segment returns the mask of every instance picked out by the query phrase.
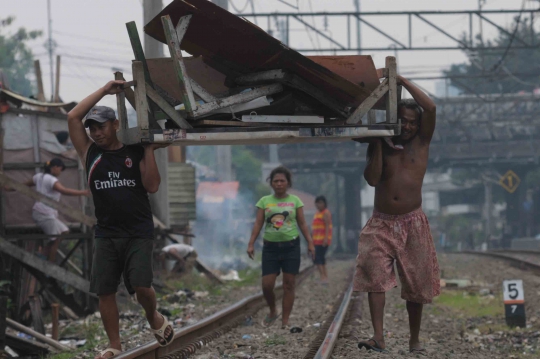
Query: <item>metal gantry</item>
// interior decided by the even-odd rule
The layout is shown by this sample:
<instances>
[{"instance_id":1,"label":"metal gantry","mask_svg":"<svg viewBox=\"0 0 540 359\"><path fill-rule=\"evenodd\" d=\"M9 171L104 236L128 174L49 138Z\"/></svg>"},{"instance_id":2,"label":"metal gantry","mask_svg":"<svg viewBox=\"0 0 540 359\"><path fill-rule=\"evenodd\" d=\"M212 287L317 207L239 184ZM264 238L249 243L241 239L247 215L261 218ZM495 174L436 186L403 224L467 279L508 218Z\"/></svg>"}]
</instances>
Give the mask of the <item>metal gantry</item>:
<instances>
[{"instance_id":1,"label":"metal gantry","mask_svg":"<svg viewBox=\"0 0 540 359\"><path fill-rule=\"evenodd\" d=\"M540 10L526 10L473 10L451 11L395 11L373 12L281 12L265 13L247 13L235 14L254 22L258 19L266 19L266 28L261 21L259 26L270 34L277 30L282 33L280 37L288 39L287 44L293 44L298 32L293 30L293 25L298 24L312 31L327 41L327 45L320 47L314 47L294 48L303 53L322 52L353 52L395 51L458 50L474 50L475 21L482 25L486 24L511 37L513 35L492 16L499 15L525 15L529 17L529 24L532 34L534 34L534 17ZM364 47L358 48L358 36L351 35L360 31L353 29L355 22L359 23L379 34L379 38L387 40L379 46ZM423 36L419 24L423 25L422 29L429 28L433 31L442 35L450 41L444 45L425 46L415 42L414 39ZM459 37L449 32L438 20L443 16L457 19L468 17L468 26L461 29L463 35ZM323 19L323 23L328 23L328 19L337 19L339 23L345 25L345 31L333 34L313 25L312 21L321 21L317 19ZM511 48L522 49L533 49L538 48L540 44L536 42L533 35L531 40L515 36L515 43ZM388 29L389 19L393 23L406 24L408 30L404 31L399 27L393 32ZM504 51L505 47L486 46L482 49L495 50L500 49ZM379 26L376 22L384 18L385 27Z\"/></svg>"}]
</instances>

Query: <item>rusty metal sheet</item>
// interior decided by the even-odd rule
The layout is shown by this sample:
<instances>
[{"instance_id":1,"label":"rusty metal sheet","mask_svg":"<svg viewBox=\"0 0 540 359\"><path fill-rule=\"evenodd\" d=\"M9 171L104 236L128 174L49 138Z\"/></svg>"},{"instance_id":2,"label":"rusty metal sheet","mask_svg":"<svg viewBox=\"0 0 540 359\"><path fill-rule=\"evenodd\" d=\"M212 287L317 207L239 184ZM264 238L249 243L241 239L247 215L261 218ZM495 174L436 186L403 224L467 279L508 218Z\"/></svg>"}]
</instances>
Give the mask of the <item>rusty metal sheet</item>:
<instances>
[{"instance_id":1,"label":"rusty metal sheet","mask_svg":"<svg viewBox=\"0 0 540 359\"><path fill-rule=\"evenodd\" d=\"M365 99L371 93L368 89L350 81L283 44L252 23L242 18L236 16L207 0L175 0L164 9L144 27L144 31L150 36L164 43L166 42L161 20L162 16L169 15L175 27L181 17L188 15L193 15L180 47L194 56L204 56L208 63L217 63L228 68L232 71L242 74L275 69L279 69L296 74L320 89L345 106L355 107Z\"/></svg>"},{"instance_id":2,"label":"rusty metal sheet","mask_svg":"<svg viewBox=\"0 0 540 359\"><path fill-rule=\"evenodd\" d=\"M222 73L204 63L202 57L187 57L183 59L188 75L211 94L217 97L222 97L229 94L229 89L225 84L226 76ZM157 84L170 95L179 100L182 99L182 94L171 58L146 59L152 81Z\"/></svg>"},{"instance_id":3,"label":"rusty metal sheet","mask_svg":"<svg viewBox=\"0 0 540 359\"><path fill-rule=\"evenodd\" d=\"M380 83L372 57L369 55L335 55L329 56L323 55L321 56L308 56L308 58L320 65L321 65L338 75L353 83L358 85L371 91L375 90Z\"/></svg>"}]
</instances>

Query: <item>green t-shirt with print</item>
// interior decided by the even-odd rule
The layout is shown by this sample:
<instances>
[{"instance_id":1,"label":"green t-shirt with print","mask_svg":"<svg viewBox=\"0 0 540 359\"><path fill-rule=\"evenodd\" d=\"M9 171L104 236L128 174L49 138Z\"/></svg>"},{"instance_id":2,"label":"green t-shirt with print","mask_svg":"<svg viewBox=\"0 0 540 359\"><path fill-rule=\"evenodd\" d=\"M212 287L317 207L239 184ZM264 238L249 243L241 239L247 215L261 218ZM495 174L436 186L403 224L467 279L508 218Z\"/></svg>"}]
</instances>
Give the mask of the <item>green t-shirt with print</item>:
<instances>
[{"instance_id":1,"label":"green t-shirt with print","mask_svg":"<svg viewBox=\"0 0 540 359\"><path fill-rule=\"evenodd\" d=\"M256 206L264 210L265 214L264 230L264 234L263 238L268 241L275 242L281 242L290 241L297 238L300 235L297 227L296 214L297 209L303 207L304 205L298 197L293 195L288 195L287 197L279 199L272 195L262 197L257 203Z\"/></svg>"}]
</instances>

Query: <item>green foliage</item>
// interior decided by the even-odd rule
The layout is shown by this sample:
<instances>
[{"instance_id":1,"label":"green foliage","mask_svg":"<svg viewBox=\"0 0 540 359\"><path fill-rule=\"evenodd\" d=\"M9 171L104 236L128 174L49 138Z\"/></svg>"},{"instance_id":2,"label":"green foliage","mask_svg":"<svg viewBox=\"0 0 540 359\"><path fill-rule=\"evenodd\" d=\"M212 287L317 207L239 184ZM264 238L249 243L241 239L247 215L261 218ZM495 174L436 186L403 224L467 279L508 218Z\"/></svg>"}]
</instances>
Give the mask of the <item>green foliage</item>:
<instances>
[{"instance_id":1,"label":"green foliage","mask_svg":"<svg viewBox=\"0 0 540 359\"><path fill-rule=\"evenodd\" d=\"M20 28L11 34L6 34L6 31L12 23L15 18L9 17L0 21L0 68L4 73L7 78L10 88L15 91L25 96L30 96L33 92L33 87L27 76L33 71L33 55L31 51L27 46L27 42L37 38L42 35L42 31L28 31L24 28Z\"/></svg>"},{"instance_id":2,"label":"green foliage","mask_svg":"<svg viewBox=\"0 0 540 359\"><path fill-rule=\"evenodd\" d=\"M283 345L287 343L287 342L285 338L276 334L275 333L272 337L268 337L264 342L266 346L268 346Z\"/></svg>"},{"instance_id":3,"label":"green foliage","mask_svg":"<svg viewBox=\"0 0 540 359\"><path fill-rule=\"evenodd\" d=\"M246 192L254 196L259 191L258 186L260 182L261 170L261 161L244 145L232 146L232 161L237 180L240 182L240 189L242 192ZM213 169L217 169L216 157L215 159L216 146L199 146L188 149L189 159L196 162Z\"/></svg>"},{"instance_id":4,"label":"green foliage","mask_svg":"<svg viewBox=\"0 0 540 359\"><path fill-rule=\"evenodd\" d=\"M454 64L445 74L451 76L478 76L475 78L463 78L451 79L451 84L466 94L480 93L484 94L513 93L521 91L530 91L540 84L540 74L539 70L540 54L536 49L515 49L514 46L524 45L517 38L529 43L538 44L540 40L540 34L535 31L531 31L530 22L522 17L519 24L516 34L506 55L505 50L510 43L512 36L501 31L495 39L484 41L478 36L473 43L467 45L474 47L475 51L465 50L469 62L460 64ZM506 29L511 35L516 27L515 22ZM469 44L468 40L463 36L462 41ZM500 49L488 49L491 47L500 47ZM477 77L487 75L489 77Z\"/></svg>"},{"instance_id":5,"label":"green foliage","mask_svg":"<svg viewBox=\"0 0 540 359\"><path fill-rule=\"evenodd\" d=\"M525 184L527 189L532 189L535 191L540 191L540 168L535 169L528 172L525 178Z\"/></svg>"},{"instance_id":6,"label":"green foliage","mask_svg":"<svg viewBox=\"0 0 540 359\"><path fill-rule=\"evenodd\" d=\"M502 299L492 296L487 296L471 295L465 292L443 292L440 296L435 298L434 301L437 306L444 306L453 309L458 313L468 318L479 317L501 317L504 315L503 310Z\"/></svg>"},{"instance_id":7,"label":"green foliage","mask_svg":"<svg viewBox=\"0 0 540 359\"><path fill-rule=\"evenodd\" d=\"M262 164L246 146L232 146L232 158L233 164L236 174L236 178L240 183L242 187L251 193L255 193L257 189L257 185L260 183L261 173L261 168Z\"/></svg>"}]
</instances>

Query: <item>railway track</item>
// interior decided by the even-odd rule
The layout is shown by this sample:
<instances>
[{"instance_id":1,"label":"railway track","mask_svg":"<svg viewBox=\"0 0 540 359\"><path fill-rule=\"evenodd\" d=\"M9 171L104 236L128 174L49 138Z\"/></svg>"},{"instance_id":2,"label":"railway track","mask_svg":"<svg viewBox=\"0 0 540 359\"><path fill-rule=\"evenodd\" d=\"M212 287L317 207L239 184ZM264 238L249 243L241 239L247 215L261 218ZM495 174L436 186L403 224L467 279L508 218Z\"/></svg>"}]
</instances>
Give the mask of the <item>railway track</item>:
<instances>
[{"instance_id":1,"label":"railway track","mask_svg":"<svg viewBox=\"0 0 540 359\"><path fill-rule=\"evenodd\" d=\"M485 252L475 251L464 251L458 253L463 253L490 257L505 260L521 268L533 270L540 271L540 251L511 250L489 251ZM524 255L538 257L538 260L534 261L530 259L520 258L519 255Z\"/></svg>"},{"instance_id":2,"label":"railway track","mask_svg":"<svg viewBox=\"0 0 540 359\"><path fill-rule=\"evenodd\" d=\"M198 349L245 321L246 317L252 315L265 306L265 302L262 293L251 296L188 327L182 329L175 334L175 339L170 346L162 348L154 341L134 349L125 352L116 358L123 359L181 359L190 357ZM303 359L330 359L335 346L352 304L352 286L350 282L334 305L334 310L321 328L318 335L314 338L308 351ZM485 252L469 251L459 252L463 253L502 259L512 263L520 268L540 271L540 251L493 251ZM311 266L302 270L296 280L299 285L310 276L315 267ZM538 261L536 262L518 257L521 255L538 255ZM282 289L281 285L276 288L276 297L281 297Z\"/></svg>"},{"instance_id":3,"label":"railway track","mask_svg":"<svg viewBox=\"0 0 540 359\"><path fill-rule=\"evenodd\" d=\"M190 326L177 330L174 340L168 347L160 347L156 341L149 342L141 346L124 352L115 358L122 359L174 359L187 358L198 349L225 333L232 328L244 322L248 316L253 314L266 305L262 292L246 298ZM315 268L314 266L310 266L303 269L297 277L297 285L299 285L312 274ZM283 291L281 284L275 287L276 299L281 298Z\"/></svg>"}]
</instances>

